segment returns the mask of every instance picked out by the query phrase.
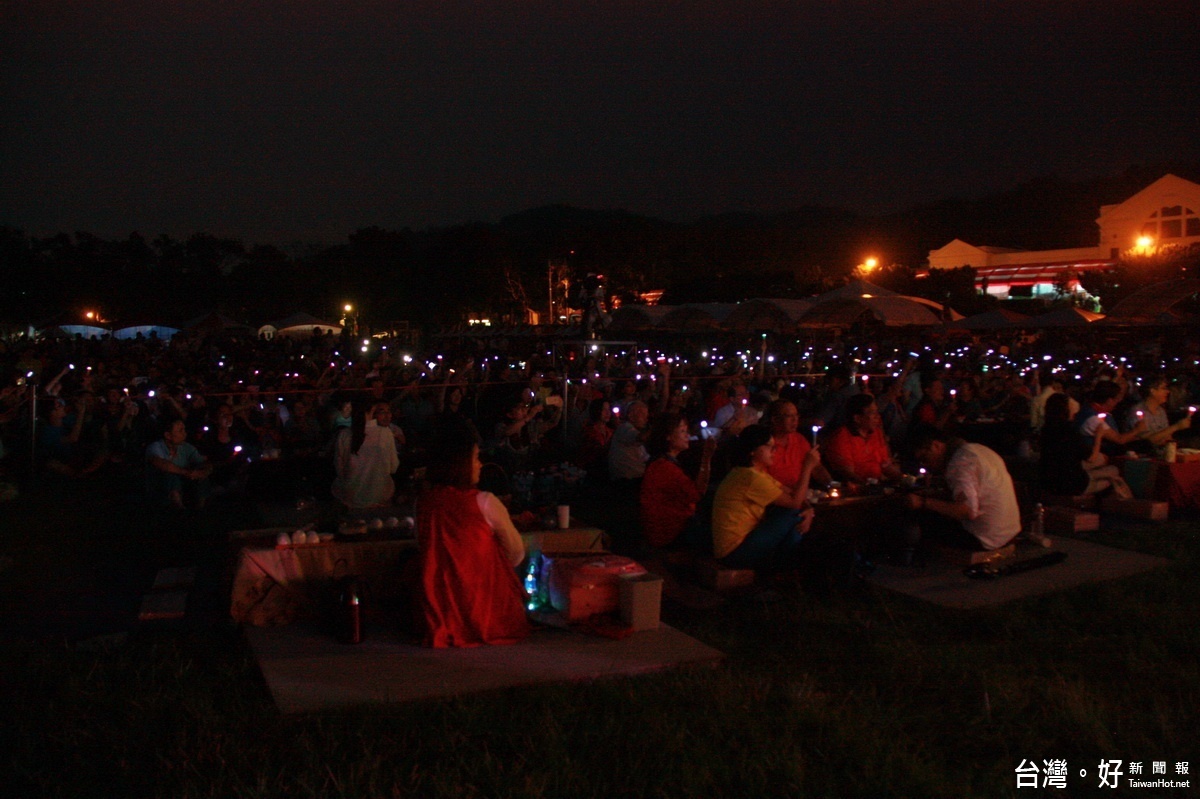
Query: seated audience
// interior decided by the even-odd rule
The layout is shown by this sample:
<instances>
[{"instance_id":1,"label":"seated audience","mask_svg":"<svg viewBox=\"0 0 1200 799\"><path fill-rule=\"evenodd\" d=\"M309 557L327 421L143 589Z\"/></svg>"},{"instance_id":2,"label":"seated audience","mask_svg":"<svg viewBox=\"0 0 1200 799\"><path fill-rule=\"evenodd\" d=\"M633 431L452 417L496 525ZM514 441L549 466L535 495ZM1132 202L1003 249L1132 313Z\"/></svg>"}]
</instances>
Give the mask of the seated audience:
<instances>
[{"instance_id":1,"label":"seated audience","mask_svg":"<svg viewBox=\"0 0 1200 799\"><path fill-rule=\"evenodd\" d=\"M915 452L918 460L931 474L943 476L949 492L949 498L935 497L920 493L909 494L906 499L909 508L918 513L905 530L906 559L921 539L939 539L945 543L973 550L994 550L1009 544L1021 531L1021 517L1012 479L1002 458L988 447L934 431L927 433L919 440Z\"/></svg>"},{"instance_id":2,"label":"seated audience","mask_svg":"<svg viewBox=\"0 0 1200 799\"><path fill-rule=\"evenodd\" d=\"M812 445L804 436L797 432L800 415L795 404L785 399L779 399L769 405L766 414L769 421L774 443L774 456L770 471L771 476L787 488L792 488L800 481L803 470L803 464ZM831 478L824 465L818 463L813 472L813 477L820 483L828 483Z\"/></svg>"},{"instance_id":3,"label":"seated audience","mask_svg":"<svg viewBox=\"0 0 1200 799\"><path fill-rule=\"evenodd\" d=\"M578 466L597 476L607 468L608 449L613 433L610 423L612 416L610 403L604 398L592 399L587 408L587 420L582 432L581 441L575 461Z\"/></svg>"},{"instance_id":4,"label":"seated audience","mask_svg":"<svg viewBox=\"0 0 1200 799\"><path fill-rule=\"evenodd\" d=\"M1190 428L1192 423L1191 414L1186 415L1173 424L1169 421L1166 408L1171 389L1170 382L1165 376L1159 375L1148 380L1145 387L1146 397L1130 409L1126 418L1126 429L1134 429L1140 422L1145 422L1141 437L1154 447L1163 447L1168 442L1174 439L1176 433Z\"/></svg>"},{"instance_id":5,"label":"seated audience","mask_svg":"<svg viewBox=\"0 0 1200 799\"><path fill-rule=\"evenodd\" d=\"M421 606L426 627L425 645L436 647L459 647L514 643L529 635L529 625L525 613L525 596L515 569L524 559L524 545L503 504L492 494L477 490L481 468L478 438L469 423L448 424L433 445L427 475L429 486L418 499L416 516L421 576Z\"/></svg>"},{"instance_id":6,"label":"seated audience","mask_svg":"<svg viewBox=\"0 0 1200 799\"><path fill-rule=\"evenodd\" d=\"M1091 446L1095 439L1099 438L1104 452L1110 455L1121 454L1124 448L1141 439L1147 424L1144 418L1137 419L1136 423L1126 432L1119 432L1107 422L1107 418L1124 393L1124 389L1112 381L1100 381L1091 391L1088 402L1084 404L1074 421L1075 428L1084 441L1085 445Z\"/></svg>"},{"instance_id":7,"label":"seated audience","mask_svg":"<svg viewBox=\"0 0 1200 799\"><path fill-rule=\"evenodd\" d=\"M676 412L658 416L651 426L647 447L653 458L647 466L640 488L640 503L642 530L651 546L662 547L674 544L687 545L700 544L703 540L704 525L696 516L697 508L707 489L710 477L712 454L716 447L716 439L704 439L699 469L694 479L687 475L676 459L689 448L689 427L686 419Z\"/></svg>"},{"instance_id":8,"label":"seated audience","mask_svg":"<svg viewBox=\"0 0 1200 799\"><path fill-rule=\"evenodd\" d=\"M186 502L193 504L196 508L203 508L207 498L207 479L213 467L196 448L186 441L186 425L182 419L169 419L163 424L162 437L148 446L145 459L150 467L147 476L147 491L152 502L183 508Z\"/></svg>"},{"instance_id":9,"label":"seated audience","mask_svg":"<svg viewBox=\"0 0 1200 799\"><path fill-rule=\"evenodd\" d=\"M396 439L389 427L378 425L375 415L388 403L376 402L369 405L358 404L353 408L350 427L340 429L335 440L334 455L335 478L331 488L332 495L351 509L379 508L390 504L395 492L395 483L392 477L399 467Z\"/></svg>"},{"instance_id":10,"label":"seated audience","mask_svg":"<svg viewBox=\"0 0 1200 799\"><path fill-rule=\"evenodd\" d=\"M647 405L639 400L634 400L625 407L625 418L615 431L609 445L608 462L608 472L611 480L627 482L641 480L649 457L644 441L649 421L649 410Z\"/></svg>"},{"instance_id":11,"label":"seated audience","mask_svg":"<svg viewBox=\"0 0 1200 799\"><path fill-rule=\"evenodd\" d=\"M1043 422L1041 436L1039 470L1039 488L1049 493L1068 496L1100 493L1111 488L1118 497L1129 498L1132 494L1116 466L1107 463L1107 458L1099 450L1101 436L1095 436L1093 447L1088 447L1073 426L1069 397L1060 391L1049 396L1044 404Z\"/></svg>"},{"instance_id":12,"label":"seated audience","mask_svg":"<svg viewBox=\"0 0 1200 799\"><path fill-rule=\"evenodd\" d=\"M848 399L845 405L846 424L830 436L825 448L830 471L836 478L848 483L862 484L870 480L882 481L899 479L903 472L894 462L882 430L881 418L874 398L868 394L858 394Z\"/></svg>"},{"instance_id":13,"label":"seated audience","mask_svg":"<svg viewBox=\"0 0 1200 799\"><path fill-rule=\"evenodd\" d=\"M811 526L813 516L811 508L806 507L810 476L820 461L816 447L806 455L800 481L790 491L769 474L774 454L774 446L770 429L761 425L750 425L739 434L732 458L734 467L722 482L715 495L712 517L713 555L729 567L761 569L768 567L784 569L796 565L801 539Z\"/></svg>"}]
</instances>

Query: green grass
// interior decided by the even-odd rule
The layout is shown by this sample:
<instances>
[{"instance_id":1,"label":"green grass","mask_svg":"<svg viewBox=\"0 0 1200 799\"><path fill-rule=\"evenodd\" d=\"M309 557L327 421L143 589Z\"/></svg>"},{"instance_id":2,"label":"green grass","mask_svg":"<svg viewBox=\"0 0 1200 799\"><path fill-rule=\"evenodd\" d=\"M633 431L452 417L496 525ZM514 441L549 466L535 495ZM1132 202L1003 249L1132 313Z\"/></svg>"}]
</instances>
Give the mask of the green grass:
<instances>
[{"instance_id":1,"label":"green grass","mask_svg":"<svg viewBox=\"0 0 1200 799\"><path fill-rule=\"evenodd\" d=\"M789 589L776 604L740 599L709 613L665 607L666 621L729 654L722 665L592 683L525 688L443 701L290 717L278 714L240 632L224 623L83 644L9 637L0 656L3 715L1 756L9 795L48 797L112 796L231 797L293 796L366 797L862 796L953 797L1039 795L1016 789L1014 769L1024 759L1066 758L1073 772L1063 796L1088 795L1097 781L1076 776L1102 759L1192 762L1200 735L1200 649L1196 642L1198 541L1194 521L1105 530L1101 541L1173 558L1170 567L1134 578L1089 586L982 611L951 611L862 585L820 596ZM195 553L214 546L210 526L236 523L236 513L170 541L156 540L153 524L89 505L55 506L78 521L65 526L44 519L45 491L0 508L0 551L12 552L19 565L0 575L4 611L18 611L31 563L47 569L39 578L53 581L63 547L106 564L123 546L147 548L168 561L180 547ZM86 585L104 581L78 566L68 572Z\"/></svg>"}]
</instances>

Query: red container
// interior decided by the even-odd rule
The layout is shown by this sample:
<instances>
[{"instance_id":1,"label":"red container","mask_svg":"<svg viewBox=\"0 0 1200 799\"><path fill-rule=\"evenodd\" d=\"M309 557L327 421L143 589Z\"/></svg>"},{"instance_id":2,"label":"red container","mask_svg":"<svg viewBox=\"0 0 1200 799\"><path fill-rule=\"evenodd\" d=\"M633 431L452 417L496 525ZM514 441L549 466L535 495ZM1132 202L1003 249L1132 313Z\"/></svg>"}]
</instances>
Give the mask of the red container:
<instances>
[{"instance_id":1,"label":"red container","mask_svg":"<svg viewBox=\"0 0 1200 799\"><path fill-rule=\"evenodd\" d=\"M560 555L544 554L544 567L548 574L547 580L550 604L571 622L579 621L596 614L615 613L619 608L619 581L623 575L644 575L647 571L640 564L628 558L616 555L571 553Z\"/></svg>"}]
</instances>

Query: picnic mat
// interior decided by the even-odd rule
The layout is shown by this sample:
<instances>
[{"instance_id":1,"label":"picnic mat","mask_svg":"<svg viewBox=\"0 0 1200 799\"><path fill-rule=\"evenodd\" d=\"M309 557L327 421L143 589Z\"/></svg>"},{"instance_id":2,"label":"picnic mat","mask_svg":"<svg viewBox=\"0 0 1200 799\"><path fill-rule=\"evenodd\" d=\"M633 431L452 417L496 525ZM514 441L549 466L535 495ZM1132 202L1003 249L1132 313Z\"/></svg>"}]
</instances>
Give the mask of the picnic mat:
<instances>
[{"instance_id":1,"label":"picnic mat","mask_svg":"<svg viewBox=\"0 0 1200 799\"><path fill-rule=\"evenodd\" d=\"M724 654L669 626L638 632L620 641L563 629L537 628L527 640L512 646L486 646L468 649L430 649L404 641L391 631L371 629L369 637L358 645L342 645L318 627L299 623L271 628L245 627L245 632L278 708L285 714L319 711L355 705L408 702L539 683L585 681L603 677L640 674L687 664L716 663Z\"/></svg>"},{"instance_id":2,"label":"picnic mat","mask_svg":"<svg viewBox=\"0 0 1200 799\"><path fill-rule=\"evenodd\" d=\"M974 579L963 574L963 567L933 561L922 569L882 565L866 579L873 584L947 607L965 609L995 606L1017 599L1050 593L1088 583L1123 577L1151 570L1169 564L1168 559L1113 548L1086 541L1055 536L1053 549L1025 548L1018 551L1018 559L1057 551L1067 553L1066 561L1045 567L991 579Z\"/></svg>"}]
</instances>

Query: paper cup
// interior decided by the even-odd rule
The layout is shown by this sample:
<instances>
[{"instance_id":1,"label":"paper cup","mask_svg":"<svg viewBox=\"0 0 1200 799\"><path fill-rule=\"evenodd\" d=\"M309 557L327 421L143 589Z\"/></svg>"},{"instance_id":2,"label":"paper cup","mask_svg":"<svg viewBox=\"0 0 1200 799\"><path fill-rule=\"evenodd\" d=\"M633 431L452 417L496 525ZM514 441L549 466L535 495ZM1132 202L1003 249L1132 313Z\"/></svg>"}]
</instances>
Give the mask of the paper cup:
<instances>
[{"instance_id":1,"label":"paper cup","mask_svg":"<svg viewBox=\"0 0 1200 799\"><path fill-rule=\"evenodd\" d=\"M557 521L559 529L566 529L570 527L570 509L569 505L557 505Z\"/></svg>"}]
</instances>

